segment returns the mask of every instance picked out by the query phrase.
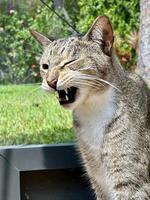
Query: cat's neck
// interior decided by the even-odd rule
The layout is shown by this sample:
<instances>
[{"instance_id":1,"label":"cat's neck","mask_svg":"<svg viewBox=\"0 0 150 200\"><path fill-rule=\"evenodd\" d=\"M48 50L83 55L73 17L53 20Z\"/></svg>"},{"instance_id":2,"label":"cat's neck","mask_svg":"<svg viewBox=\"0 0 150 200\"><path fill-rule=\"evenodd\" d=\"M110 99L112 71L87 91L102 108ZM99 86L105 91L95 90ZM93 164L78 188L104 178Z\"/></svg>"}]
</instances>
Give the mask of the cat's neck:
<instances>
[{"instance_id":1,"label":"cat's neck","mask_svg":"<svg viewBox=\"0 0 150 200\"><path fill-rule=\"evenodd\" d=\"M111 57L112 61L112 66L115 73L115 76L119 77L117 78L122 77L120 78L125 77L126 77L127 73L126 75L126 72L120 62L118 57L117 56L115 52L115 50L113 50L112 53Z\"/></svg>"},{"instance_id":2,"label":"cat's neck","mask_svg":"<svg viewBox=\"0 0 150 200\"><path fill-rule=\"evenodd\" d=\"M127 72L123 67L120 62L119 59L116 54L115 51L112 51L111 60L112 58L112 84L114 84L117 88L118 86L118 89L122 90L122 87L124 87L129 78L129 76Z\"/></svg>"},{"instance_id":3,"label":"cat's neck","mask_svg":"<svg viewBox=\"0 0 150 200\"><path fill-rule=\"evenodd\" d=\"M113 88L110 88L102 94L98 94L87 98L89 99L77 108L75 109L74 114L74 119L78 124L77 137L90 147L90 148L95 149L100 148L102 143L103 143L103 137L105 133L106 128L112 120L115 114L116 109L115 96L115 92Z\"/></svg>"}]
</instances>

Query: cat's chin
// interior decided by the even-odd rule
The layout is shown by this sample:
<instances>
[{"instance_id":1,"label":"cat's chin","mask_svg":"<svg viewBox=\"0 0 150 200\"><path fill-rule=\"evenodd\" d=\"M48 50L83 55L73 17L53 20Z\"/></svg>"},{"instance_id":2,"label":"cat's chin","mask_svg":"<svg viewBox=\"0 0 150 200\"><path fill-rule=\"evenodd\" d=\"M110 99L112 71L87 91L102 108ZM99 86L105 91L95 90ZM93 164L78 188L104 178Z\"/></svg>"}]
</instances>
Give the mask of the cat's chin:
<instances>
[{"instance_id":1,"label":"cat's chin","mask_svg":"<svg viewBox=\"0 0 150 200\"><path fill-rule=\"evenodd\" d=\"M62 107L69 110L74 110L76 108L75 103L69 103L71 104L67 103L69 104L62 104L64 105L61 104Z\"/></svg>"},{"instance_id":2,"label":"cat's chin","mask_svg":"<svg viewBox=\"0 0 150 200\"><path fill-rule=\"evenodd\" d=\"M63 104L59 102L62 107L69 110L74 110L77 106L78 108L79 102L79 98L80 100L79 95L76 95L76 97L75 101L71 103L67 103Z\"/></svg>"}]
</instances>

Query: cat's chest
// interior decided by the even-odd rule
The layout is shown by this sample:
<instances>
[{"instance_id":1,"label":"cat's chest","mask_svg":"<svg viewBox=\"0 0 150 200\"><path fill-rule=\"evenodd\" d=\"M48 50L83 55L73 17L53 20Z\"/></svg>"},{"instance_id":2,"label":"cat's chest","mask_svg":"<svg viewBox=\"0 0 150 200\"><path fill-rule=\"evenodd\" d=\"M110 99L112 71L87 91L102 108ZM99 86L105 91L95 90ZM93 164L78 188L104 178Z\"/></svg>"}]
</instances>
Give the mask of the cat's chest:
<instances>
[{"instance_id":1,"label":"cat's chest","mask_svg":"<svg viewBox=\"0 0 150 200\"><path fill-rule=\"evenodd\" d=\"M77 110L76 110L74 114L74 118L77 122L78 127L76 129L76 133L78 138L84 142L84 144L88 146L91 150L95 150L101 148L104 138L107 126L108 126L114 116L116 110L116 106L114 100L113 92L112 91L108 91L107 93L102 96L98 96L92 101L87 105L84 105Z\"/></svg>"},{"instance_id":2,"label":"cat's chest","mask_svg":"<svg viewBox=\"0 0 150 200\"><path fill-rule=\"evenodd\" d=\"M100 115L101 116L97 116L89 117L89 119L85 119L80 121L80 127L77 132L77 136L88 146L91 148L89 149L93 149L93 150L101 147L102 146L105 133L105 119Z\"/></svg>"}]
</instances>

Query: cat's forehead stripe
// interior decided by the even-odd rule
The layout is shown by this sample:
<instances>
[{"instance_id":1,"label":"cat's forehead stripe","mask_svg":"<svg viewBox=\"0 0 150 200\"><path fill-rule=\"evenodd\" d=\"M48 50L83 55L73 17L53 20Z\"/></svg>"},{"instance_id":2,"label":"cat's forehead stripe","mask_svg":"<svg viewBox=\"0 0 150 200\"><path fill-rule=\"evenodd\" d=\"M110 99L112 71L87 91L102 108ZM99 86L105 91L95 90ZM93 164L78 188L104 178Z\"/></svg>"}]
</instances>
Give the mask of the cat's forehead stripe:
<instances>
[{"instance_id":1,"label":"cat's forehead stripe","mask_svg":"<svg viewBox=\"0 0 150 200\"><path fill-rule=\"evenodd\" d=\"M60 52L61 55L65 50L65 48L64 45Z\"/></svg>"},{"instance_id":2,"label":"cat's forehead stripe","mask_svg":"<svg viewBox=\"0 0 150 200\"><path fill-rule=\"evenodd\" d=\"M63 54L64 52L70 48L71 44L73 44L76 39L77 41L77 38L72 38L74 37L67 39L60 39L51 43L50 46L49 50L48 55L53 55L54 53L54 56L57 51L59 54Z\"/></svg>"}]
</instances>

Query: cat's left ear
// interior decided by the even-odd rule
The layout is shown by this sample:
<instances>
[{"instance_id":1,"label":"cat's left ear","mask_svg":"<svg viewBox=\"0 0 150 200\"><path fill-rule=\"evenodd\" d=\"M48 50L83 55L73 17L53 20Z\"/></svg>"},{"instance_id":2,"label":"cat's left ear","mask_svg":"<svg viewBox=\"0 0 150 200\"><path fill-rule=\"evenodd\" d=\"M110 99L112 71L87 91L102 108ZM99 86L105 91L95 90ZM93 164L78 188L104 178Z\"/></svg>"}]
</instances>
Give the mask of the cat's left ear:
<instances>
[{"instance_id":1,"label":"cat's left ear","mask_svg":"<svg viewBox=\"0 0 150 200\"><path fill-rule=\"evenodd\" d=\"M112 26L110 21L108 17L106 16L100 16L98 17L97 17L92 26L85 36L82 38L85 40L91 40L96 42L100 44L104 53L108 55L111 55L111 51L113 44L114 39Z\"/></svg>"},{"instance_id":2,"label":"cat's left ear","mask_svg":"<svg viewBox=\"0 0 150 200\"><path fill-rule=\"evenodd\" d=\"M40 33L36 31L34 31L30 29L29 32L30 30L30 32L37 41L41 44L42 44L43 47L45 47L51 43L51 40L50 40L46 37Z\"/></svg>"}]
</instances>

